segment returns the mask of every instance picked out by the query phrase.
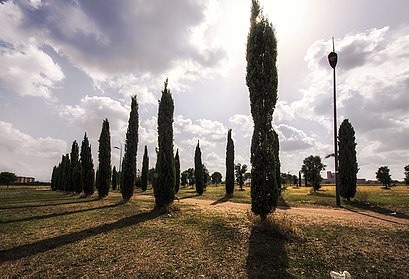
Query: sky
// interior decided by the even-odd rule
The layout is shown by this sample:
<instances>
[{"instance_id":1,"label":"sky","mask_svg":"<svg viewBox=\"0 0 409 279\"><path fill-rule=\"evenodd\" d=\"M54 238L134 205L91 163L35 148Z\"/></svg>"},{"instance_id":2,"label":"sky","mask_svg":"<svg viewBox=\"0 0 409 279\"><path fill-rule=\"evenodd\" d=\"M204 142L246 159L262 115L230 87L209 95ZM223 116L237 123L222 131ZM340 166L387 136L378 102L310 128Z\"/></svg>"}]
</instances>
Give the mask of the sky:
<instances>
[{"instance_id":1,"label":"sky","mask_svg":"<svg viewBox=\"0 0 409 279\"><path fill-rule=\"evenodd\" d=\"M80 144L86 131L91 142L95 167L98 159L98 140L104 118L110 121L112 147L124 144L132 94L137 96L139 107L139 145L137 157L138 169L141 169L144 145L148 146L151 168L156 160L158 103L166 77L175 103L174 128L174 148L179 150L182 171L194 166L194 147L200 139L203 161L210 172L219 171L224 175L227 131L233 129L236 163L250 165L250 144L253 127L246 81L246 42L248 33L251 0L122 0L114 1L1 0L0 6L0 171L10 171L22 176L31 176L40 181L49 181L53 166L59 163L62 154L69 153L74 139ZM333 171L333 158L325 159L326 154L333 153L333 102L332 71L326 59L332 48L332 36L339 57L336 74L337 90L338 125L348 118L356 132L359 178L375 179L375 173L380 166L389 166L393 179L403 179L403 166L409 165L409 96L409 0L346 0L342 1L328 0L259 0L264 14L274 26L278 42L278 63L279 79L278 100L274 115L273 125L279 136L281 172L297 174L308 155L320 156L328 170ZM120 150L112 148L112 165L119 166Z\"/></svg>"}]
</instances>

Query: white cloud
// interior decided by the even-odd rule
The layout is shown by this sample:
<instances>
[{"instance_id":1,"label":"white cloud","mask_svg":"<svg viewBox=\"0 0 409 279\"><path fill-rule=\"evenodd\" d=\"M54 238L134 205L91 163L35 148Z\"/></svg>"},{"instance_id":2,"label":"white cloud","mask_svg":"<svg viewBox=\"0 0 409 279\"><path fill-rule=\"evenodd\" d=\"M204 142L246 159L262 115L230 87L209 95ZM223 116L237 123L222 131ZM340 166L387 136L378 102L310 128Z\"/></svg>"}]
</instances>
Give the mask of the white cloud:
<instances>
[{"instance_id":1,"label":"white cloud","mask_svg":"<svg viewBox=\"0 0 409 279\"><path fill-rule=\"evenodd\" d=\"M53 165L58 164L62 154L67 153L67 145L65 141L48 137L42 138L44 137L35 138L18 130L11 124L6 122L0 121L0 154L1 152L0 167L1 170L10 171L22 176L32 176L39 180L49 180Z\"/></svg>"},{"instance_id":2,"label":"white cloud","mask_svg":"<svg viewBox=\"0 0 409 279\"><path fill-rule=\"evenodd\" d=\"M35 46L30 44L26 45L22 44L10 45L6 43L1 44L0 40L0 63L2 66L2 71L0 71L0 82L3 83L14 92L22 96L33 96L42 97L48 99L52 99L52 94L51 90L55 88L56 84L64 78L64 74L58 64L54 63L51 57Z\"/></svg>"},{"instance_id":3,"label":"white cloud","mask_svg":"<svg viewBox=\"0 0 409 279\"><path fill-rule=\"evenodd\" d=\"M81 128L84 132L88 132L89 137L94 138L98 138L101 130L103 119L107 118L110 124L111 136L114 141L120 141L122 142L126 132L127 123L129 116L129 107L124 106L119 102L108 97L94 96L86 96L80 99L80 104L75 106L67 105L60 111L60 116L70 122L73 126Z\"/></svg>"}]
</instances>

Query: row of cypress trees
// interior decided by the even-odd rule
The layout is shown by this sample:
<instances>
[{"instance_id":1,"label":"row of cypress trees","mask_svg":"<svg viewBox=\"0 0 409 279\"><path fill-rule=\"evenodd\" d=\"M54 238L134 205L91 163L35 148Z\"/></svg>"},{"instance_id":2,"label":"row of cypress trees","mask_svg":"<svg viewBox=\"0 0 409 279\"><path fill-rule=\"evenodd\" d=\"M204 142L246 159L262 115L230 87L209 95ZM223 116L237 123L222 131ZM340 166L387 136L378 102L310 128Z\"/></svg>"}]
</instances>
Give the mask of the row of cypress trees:
<instances>
[{"instance_id":1,"label":"row of cypress trees","mask_svg":"<svg viewBox=\"0 0 409 279\"><path fill-rule=\"evenodd\" d=\"M70 154L62 155L62 159L58 166L54 166L51 179L51 188L53 191L60 190L60 191L73 192L78 194L82 192L87 196L92 195L96 189L94 187L95 175L90 145L86 132L81 145L81 151L79 155L79 147L76 141L73 142Z\"/></svg>"},{"instance_id":2,"label":"row of cypress trees","mask_svg":"<svg viewBox=\"0 0 409 279\"><path fill-rule=\"evenodd\" d=\"M252 211L264 218L276 208L280 191L280 177L279 146L278 137L272 126L273 114L277 99L278 80L276 63L277 59L277 42L272 25L263 15L258 0L253 0L252 5L246 55L247 65L246 83L249 89L251 112L254 124L254 128L251 146L252 182L251 187ZM159 104L158 117L158 143L155 179L153 183L156 207L161 208L166 207L173 202L176 189L176 170L179 160L175 158L173 151L173 125L174 103L166 79ZM132 197L136 176L136 162L138 138L138 109L135 95L131 100L131 109L126 137L125 152L122 168L121 183L121 192L125 203ZM231 130L229 130L226 152L226 184L226 194L232 194L234 187L234 146L231 137ZM89 144L82 143L81 150L81 176L83 189L92 185L93 173L89 167L92 163L90 148ZM201 159L201 150L198 142L195 152L195 165L196 189L199 194L203 193L203 165ZM97 181L101 197L107 194L106 185L110 183L106 179L108 172L107 165L99 163ZM71 164L66 154L59 166L55 168L61 177L69 176L71 169L66 166ZM106 141L102 147L100 138L100 159L107 158L105 152L108 147ZM143 188L145 185L146 167L143 167ZM60 186L64 188L73 187L64 183ZM145 151L147 158L147 149Z\"/></svg>"}]
</instances>

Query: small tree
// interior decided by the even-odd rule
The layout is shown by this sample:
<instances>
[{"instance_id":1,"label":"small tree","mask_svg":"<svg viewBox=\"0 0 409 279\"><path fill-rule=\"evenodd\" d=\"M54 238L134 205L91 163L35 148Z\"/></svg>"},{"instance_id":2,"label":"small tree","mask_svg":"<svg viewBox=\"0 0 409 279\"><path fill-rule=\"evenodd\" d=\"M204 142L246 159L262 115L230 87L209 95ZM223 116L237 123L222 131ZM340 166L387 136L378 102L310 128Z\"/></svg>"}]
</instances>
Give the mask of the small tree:
<instances>
[{"instance_id":1,"label":"small tree","mask_svg":"<svg viewBox=\"0 0 409 279\"><path fill-rule=\"evenodd\" d=\"M108 196L111 180L111 150L110 135L110 131L108 119L104 119L102 124L102 128L99 140L99 152L98 156L99 162L98 171L99 169L98 176L98 181L97 185L99 198L103 198Z\"/></svg>"},{"instance_id":2,"label":"small tree","mask_svg":"<svg viewBox=\"0 0 409 279\"><path fill-rule=\"evenodd\" d=\"M180 186L181 179L180 168L180 161L178 149L175 156L175 173L176 177L175 186L175 194L178 193Z\"/></svg>"},{"instance_id":3,"label":"small tree","mask_svg":"<svg viewBox=\"0 0 409 279\"><path fill-rule=\"evenodd\" d=\"M221 183L222 179L222 174L219 172L214 172L211 176L212 183L216 185L217 188L217 184L220 183Z\"/></svg>"},{"instance_id":4,"label":"small tree","mask_svg":"<svg viewBox=\"0 0 409 279\"><path fill-rule=\"evenodd\" d=\"M226 156L226 181L225 185L226 189L226 195L233 195L234 189L234 167L235 169L234 162L234 143L232 139L232 134L231 136L232 130L230 129L229 128L227 137Z\"/></svg>"},{"instance_id":5,"label":"small tree","mask_svg":"<svg viewBox=\"0 0 409 279\"><path fill-rule=\"evenodd\" d=\"M247 165L244 164L242 165L239 163L235 165L235 172L236 180L240 187L240 190L243 191L244 177L245 172L246 174L247 169Z\"/></svg>"},{"instance_id":6,"label":"small tree","mask_svg":"<svg viewBox=\"0 0 409 279\"><path fill-rule=\"evenodd\" d=\"M166 208L173 202L175 194L175 184L176 182L174 154L173 149L173 132L174 110L174 102L170 91L167 87L168 83L168 79L166 79L162 93L161 100L159 101L158 116L158 154L156 168L158 175L157 183L155 183L154 192L156 206L160 208Z\"/></svg>"},{"instance_id":7,"label":"small tree","mask_svg":"<svg viewBox=\"0 0 409 279\"><path fill-rule=\"evenodd\" d=\"M80 157L81 171L81 175L82 187L83 191L86 196L89 196L93 194L95 190L94 186L95 176L94 167L92 158L91 147L86 133L85 133L83 141L82 141Z\"/></svg>"},{"instance_id":8,"label":"small tree","mask_svg":"<svg viewBox=\"0 0 409 279\"><path fill-rule=\"evenodd\" d=\"M126 135L125 150L124 158L122 163L121 176L121 191L124 203L128 202L133 195L136 178L136 161L137 157L138 135L138 106L136 96L131 97L131 110L128 122L128 126Z\"/></svg>"},{"instance_id":9,"label":"small tree","mask_svg":"<svg viewBox=\"0 0 409 279\"><path fill-rule=\"evenodd\" d=\"M141 180L141 187L142 191L146 191L147 190L148 182L149 163L148 149L146 145L145 144L145 148L144 152L142 165Z\"/></svg>"},{"instance_id":10,"label":"small tree","mask_svg":"<svg viewBox=\"0 0 409 279\"><path fill-rule=\"evenodd\" d=\"M189 174L185 171L181 173L181 184L183 187L187 187L186 186L188 183L188 176Z\"/></svg>"},{"instance_id":11,"label":"small tree","mask_svg":"<svg viewBox=\"0 0 409 279\"><path fill-rule=\"evenodd\" d=\"M389 166L381 166L376 173L376 177L379 182L383 184L385 189L389 189L391 188L390 185L392 181L391 178L390 171L388 167Z\"/></svg>"},{"instance_id":12,"label":"small tree","mask_svg":"<svg viewBox=\"0 0 409 279\"><path fill-rule=\"evenodd\" d=\"M201 156L201 150L199 144L199 140L198 142L195 151L195 158L194 156L195 162L195 173L196 191L199 195L203 195L204 185L203 170L203 166Z\"/></svg>"},{"instance_id":13,"label":"small tree","mask_svg":"<svg viewBox=\"0 0 409 279\"><path fill-rule=\"evenodd\" d=\"M17 175L16 177L15 173L7 172L1 172L0 175L0 183L2 184L6 184L7 186L8 189L9 187L9 185L17 180Z\"/></svg>"},{"instance_id":14,"label":"small tree","mask_svg":"<svg viewBox=\"0 0 409 279\"><path fill-rule=\"evenodd\" d=\"M117 188L117 180L118 174L116 170L116 168L114 165L112 172L112 190L116 190Z\"/></svg>"},{"instance_id":15,"label":"small tree","mask_svg":"<svg viewBox=\"0 0 409 279\"><path fill-rule=\"evenodd\" d=\"M203 177L204 185L204 189L206 189L207 185L211 180L211 178L208 170L206 166L203 163Z\"/></svg>"},{"instance_id":16,"label":"small tree","mask_svg":"<svg viewBox=\"0 0 409 279\"><path fill-rule=\"evenodd\" d=\"M348 119L344 119L340 127L339 132L338 138L339 150L339 173L340 195L348 200L348 201L355 196L357 179L358 166L356 154L355 132L353 127Z\"/></svg>"},{"instance_id":17,"label":"small tree","mask_svg":"<svg viewBox=\"0 0 409 279\"><path fill-rule=\"evenodd\" d=\"M306 181L310 182L313 188L314 192L320 188L320 184L322 180L321 174L320 174L322 170L325 170L325 165L321 162L321 158L318 156L314 156L312 155L304 159L302 168L301 169L302 172Z\"/></svg>"},{"instance_id":18,"label":"small tree","mask_svg":"<svg viewBox=\"0 0 409 279\"><path fill-rule=\"evenodd\" d=\"M406 186L409 186L409 165L405 166L404 169L405 179L404 179Z\"/></svg>"}]
</instances>

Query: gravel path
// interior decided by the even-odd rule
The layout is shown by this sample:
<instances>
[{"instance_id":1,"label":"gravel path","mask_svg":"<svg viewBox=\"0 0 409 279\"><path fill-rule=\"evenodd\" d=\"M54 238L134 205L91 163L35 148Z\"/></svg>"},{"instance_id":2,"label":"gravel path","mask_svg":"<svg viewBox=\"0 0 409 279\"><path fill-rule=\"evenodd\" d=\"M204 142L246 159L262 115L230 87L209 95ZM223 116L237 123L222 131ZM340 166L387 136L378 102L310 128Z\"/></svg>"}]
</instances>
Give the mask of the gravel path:
<instances>
[{"instance_id":1,"label":"gravel path","mask_svg":"<svg viewBox=\"0 0 409 279\"><path fill-rule=\"evenodd\" d=\"M395 217L394 215L390 215L382 214L367 210L355 209L320 207L321 208L297 207L285 207L287 208L280 207L275 211L279 214L283 214L296 217L298 219L305 221L303 218L308 217L308 222L317 223L356 223L366 225L397 226L409 226L409 219ZM226 208L232 208L250 210L251 204L228 202L230 201L217 201L189 198L183 198L175 201L175 205L179 202L193 204L203 206L208 206ZM149 199L153 199L153 196L143 195L138 195L134 198Z\"/></svg>"}]
</instances>

